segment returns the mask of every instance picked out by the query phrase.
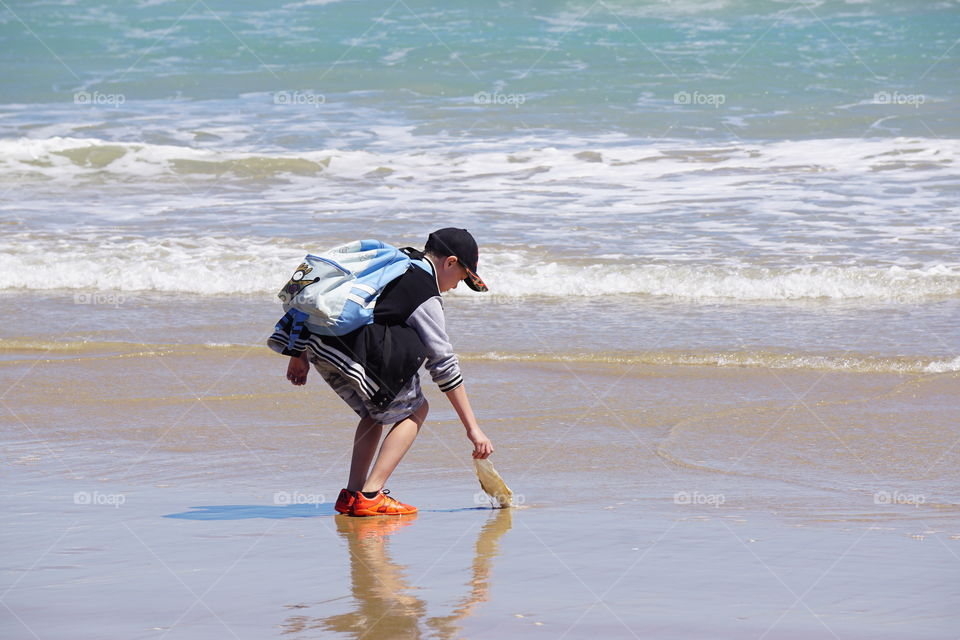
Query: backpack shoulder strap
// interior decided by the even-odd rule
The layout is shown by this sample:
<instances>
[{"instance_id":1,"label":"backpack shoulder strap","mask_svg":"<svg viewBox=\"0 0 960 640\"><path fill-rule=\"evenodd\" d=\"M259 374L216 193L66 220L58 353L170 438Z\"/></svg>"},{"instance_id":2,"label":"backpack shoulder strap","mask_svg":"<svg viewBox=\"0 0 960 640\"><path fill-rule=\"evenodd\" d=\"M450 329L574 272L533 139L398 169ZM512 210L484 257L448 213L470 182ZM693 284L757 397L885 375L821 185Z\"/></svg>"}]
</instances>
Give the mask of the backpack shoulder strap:
<instances>
[{"instance_id":1,"label":"backpack shoulder strap","mask_svg":"<svg viewBox=\"0 0 960 640\"><path fill-rule=\"evenodd\" d=\"M427 266L426 261L425 253L412 247L403 247L398 250L409 257L412 263L431 274L433 272L431 268Z\"/></svg>"}]
</instances>

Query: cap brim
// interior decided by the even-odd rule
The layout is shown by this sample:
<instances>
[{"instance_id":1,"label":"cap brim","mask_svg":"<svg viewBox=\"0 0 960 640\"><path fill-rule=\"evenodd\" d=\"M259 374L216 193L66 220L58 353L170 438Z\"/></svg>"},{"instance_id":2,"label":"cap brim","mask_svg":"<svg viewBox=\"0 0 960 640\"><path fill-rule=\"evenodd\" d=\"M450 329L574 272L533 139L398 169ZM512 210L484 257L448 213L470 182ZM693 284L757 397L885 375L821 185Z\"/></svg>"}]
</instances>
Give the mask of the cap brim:
<instances>
[{"instance_id":1,"label":"cap brim","mask_svg":"<svg viewBox=\"0 0 960 640\"><path fill-rule=\"evenodd\" d=\"M477 274L461 263L461 264L469 276L464 280L468 287L477 292L485 292L489 291L489 288Z\"/></svg>"}]
</instances>

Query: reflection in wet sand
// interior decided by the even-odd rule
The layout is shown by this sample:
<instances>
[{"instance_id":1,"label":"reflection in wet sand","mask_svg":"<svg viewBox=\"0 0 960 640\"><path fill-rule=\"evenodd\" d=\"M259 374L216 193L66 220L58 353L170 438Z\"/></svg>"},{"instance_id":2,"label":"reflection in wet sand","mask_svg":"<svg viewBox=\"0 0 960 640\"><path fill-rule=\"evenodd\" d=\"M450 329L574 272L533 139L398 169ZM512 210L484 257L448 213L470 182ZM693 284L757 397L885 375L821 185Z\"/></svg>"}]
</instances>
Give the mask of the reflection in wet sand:
<instances>
[{"instance_id":1,"label":"reflection in wet sand","mask_svg":"<svg viewBox=\"0 0 960 640\"><path fill-rule=\"evenodd\" d=\"M336 517L338 533L347 541L351 558L351 587L356 606L353 611L320 619L298 616L290 617L283 625L285 634L297 633L309 629L320 629L339 632L356 639L399 638L420 638L426 636L445 638L455 638L462 628L457 623L472 613L477 605L488 600L492 562L499 552L499 540L512 526L512 514L510 508L495 511L478 534L467 592L446 616L427 617L427 603L413 594L415 587L408 582L407 567L394 561L389 554L387 546L389 535L416 522L416 516L362 518Z\"/></svg>"},{"instance_id":2,"label":"reflection in wet sand","mask_svg":"<svg viewBox=\"0 0 960 640\"><path fill-rule=\"evenodd\" d=\"M441 638L454 638L462 628L456 622L471 614L477 605L489 599L490 577L492 562L499 552L499 540L512 526L512 509L506 508L497 510L480 531L475 544L475 553L472 569L472 575L469 582L470 590L448 616L430 618L426 623L432 628L436 629Z\"/></svg>"}]
</instances>

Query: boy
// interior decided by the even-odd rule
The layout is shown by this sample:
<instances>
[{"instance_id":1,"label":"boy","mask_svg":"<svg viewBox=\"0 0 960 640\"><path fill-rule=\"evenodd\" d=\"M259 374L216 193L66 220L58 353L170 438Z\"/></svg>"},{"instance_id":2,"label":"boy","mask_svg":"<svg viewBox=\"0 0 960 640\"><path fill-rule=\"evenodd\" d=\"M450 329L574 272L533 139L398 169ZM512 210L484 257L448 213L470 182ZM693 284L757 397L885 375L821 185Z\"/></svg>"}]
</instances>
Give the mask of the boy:
<instances>
[{"instance_id":1,"label":"boy","mask_svg":"<svg viewBox=\"0 0 960 640\"><path fill-rule=\"evenodd\" d=\"M413 442L427 416L428 405L420 387L418 369L423 362L456 411L474 448L473 458L486 459L493 451L493 445L476 423L461 376L457 358L446 335L441 295L464 281L475 291L489 290L477 274L478 246L466 229L446 228L430 233L423 254L412 249L403 250L414 259L422 258L429 271L414 265L385 287L374 306L374 322L341 337L315 336L304 330L296 344L301 350L287 348L291 324L285 316L267 343L273 349L290 357L286 378L294 385L305 384L311 361L321 376L361 418L356 430L348 484L340 493L334 509L340 513L359 516L416 514L417 508L390 497L384 485ZM371 469L384 424L394 424L384 439Z\"/></svg>"}]
</instances>

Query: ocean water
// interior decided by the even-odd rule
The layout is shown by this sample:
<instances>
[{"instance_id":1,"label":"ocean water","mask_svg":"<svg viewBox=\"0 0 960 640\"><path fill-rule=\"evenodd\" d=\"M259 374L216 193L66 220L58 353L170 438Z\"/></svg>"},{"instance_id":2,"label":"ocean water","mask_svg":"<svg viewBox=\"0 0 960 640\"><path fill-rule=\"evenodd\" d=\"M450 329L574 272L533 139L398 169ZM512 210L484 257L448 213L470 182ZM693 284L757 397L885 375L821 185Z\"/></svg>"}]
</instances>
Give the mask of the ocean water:
<instances>
[{"instance_id":1,"label":"ocean water","mask_svg":"<svg viewBox=\"0 0 960 640\"><path fill-rule=\"evenodd\" d=\"M39 292L64 298L76 316L98 303L152 296L217 317L229 297L267 305L303 253L364 236L420 246L429 230L448 225L468 227L482 244L481 272L493 290L484 302L454 291L450 302L481 325L509 313L565 348L532 343L527 331L477 331L491 343L473 352L533 359L570 350L576 358L644 358L734 366L875 367L891 371L948 371L960 369L960 267L958 57L960 3L952 2L714 0L710 2L503 2L485 6L464 2L291 2L277 7L255 2L10 2L0 16L0 283L4 304L17 305Z\"/></svg>"}]
</instances>

